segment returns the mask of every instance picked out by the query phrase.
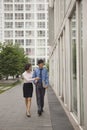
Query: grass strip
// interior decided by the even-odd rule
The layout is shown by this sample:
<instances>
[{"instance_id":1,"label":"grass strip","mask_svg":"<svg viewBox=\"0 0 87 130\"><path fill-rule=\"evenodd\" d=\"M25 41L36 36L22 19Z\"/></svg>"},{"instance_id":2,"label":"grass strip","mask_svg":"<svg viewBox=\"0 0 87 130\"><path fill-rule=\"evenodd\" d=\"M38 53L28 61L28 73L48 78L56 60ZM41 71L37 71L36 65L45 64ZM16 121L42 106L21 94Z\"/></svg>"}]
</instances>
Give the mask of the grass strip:
<instances>
[{"instance_id":1,"label":"grass strip","mask_svg":"<svg viewBox=\"0 0 87 130\"><path fill-rule=\"evenodd\" d=\"M7 84L6 83L4 84L4 83L0 83L0 87L1 87L1 89L0 89L0 94L14 87L22 82L20 80L15 81L14 83L7 83ZM3 86L1 87L1 86ZM2 88L3 87L3 88ZM6 89L7 88L7 89Z\"/></svg>"}]
</instances>

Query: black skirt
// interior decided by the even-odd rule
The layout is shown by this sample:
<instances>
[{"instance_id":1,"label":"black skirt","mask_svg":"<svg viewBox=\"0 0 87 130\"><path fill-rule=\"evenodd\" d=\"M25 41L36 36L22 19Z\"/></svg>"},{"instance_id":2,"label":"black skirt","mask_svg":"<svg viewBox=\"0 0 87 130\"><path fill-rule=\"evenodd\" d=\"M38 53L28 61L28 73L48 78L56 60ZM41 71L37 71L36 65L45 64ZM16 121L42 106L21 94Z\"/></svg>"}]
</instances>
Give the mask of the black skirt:
<instances>
[{"instance_id":1,"label":"black skirt","mask_svg":"<svg viewBox=\"0 0 87 130\"><path fill-rule=\"evenodd\" d=\"M31 83L24 83L23 86L23 96L26 98L31 98L33 93L33 84Z\"/></svg>"}]
</instances>

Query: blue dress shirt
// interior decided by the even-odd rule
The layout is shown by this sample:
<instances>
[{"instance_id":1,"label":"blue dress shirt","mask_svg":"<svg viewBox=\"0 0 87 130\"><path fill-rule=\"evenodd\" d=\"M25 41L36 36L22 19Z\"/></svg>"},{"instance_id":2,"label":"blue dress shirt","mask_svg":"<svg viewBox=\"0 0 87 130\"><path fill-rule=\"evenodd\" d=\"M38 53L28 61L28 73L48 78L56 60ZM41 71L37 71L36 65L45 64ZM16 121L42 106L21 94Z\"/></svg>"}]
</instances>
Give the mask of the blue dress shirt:
<instances>
[{"instance_id":1,"label":"blue dress shirt","mask_svg":"<svg viewBox=\"0 0 87 130\"><path fill-rule=\"evenodd\" d=\"M49 79L48 72L46 68L42 68L42 72L41 72L40 68L36 68L33 73L32 79L33 78L38 77L42 78L41 77L43 78L39 80L39 82L41 81L45 81L44 82L47 87L49 84ZM40 73L42 73L42 76L41 75Z\"/></svg>"}]
</instances>

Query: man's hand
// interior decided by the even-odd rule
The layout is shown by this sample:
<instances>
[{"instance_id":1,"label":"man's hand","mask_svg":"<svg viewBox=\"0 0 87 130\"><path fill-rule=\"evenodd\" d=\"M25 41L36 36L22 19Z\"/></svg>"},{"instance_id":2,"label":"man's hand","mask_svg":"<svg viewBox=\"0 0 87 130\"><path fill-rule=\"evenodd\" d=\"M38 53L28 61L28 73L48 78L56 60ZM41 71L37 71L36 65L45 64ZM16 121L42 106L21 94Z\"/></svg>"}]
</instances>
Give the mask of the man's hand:
<instances>
[{"instance_id":1,"label":"man's hand","mask_svg":"<svg viewBox=\"0 0 87 130\"><path fill-rule=\"evenodd\" d=\"M48 89L48 86L44 86L45 89Z\"/></svg>"}]
</instances>

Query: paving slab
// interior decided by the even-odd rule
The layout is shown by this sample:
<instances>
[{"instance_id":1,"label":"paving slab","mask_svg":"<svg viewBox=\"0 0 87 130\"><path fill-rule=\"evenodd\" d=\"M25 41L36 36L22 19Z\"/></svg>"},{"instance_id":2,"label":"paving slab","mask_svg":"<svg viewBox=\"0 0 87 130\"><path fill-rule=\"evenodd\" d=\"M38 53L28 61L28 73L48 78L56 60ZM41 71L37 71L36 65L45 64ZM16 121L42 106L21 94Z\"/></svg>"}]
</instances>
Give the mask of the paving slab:
<instances>
[{"instance_id":1,"label":"paving slab","mask_svg":"<svg viewBox=\"0 0 87 130\"><path fill-rule=\"evenodd\" d=\"M1 94L0 95L0 130L74 130L67 116L64 111L55 94L51 88L48 89L48 92L46 92L45 101L45 106L44 110L45 110L42 116L40 118L37 114L37 106L36 101L35 88L34 86L34 91L32 100L32 104L31 111L32 117L30 118L26 117L26 113L25 104L23 96L22 88L22 84L21 84Z\"/></svg>"},{"instance_id":2,"label":"paving slab","mask_svg":"<svg viewBox=\"0 0 87 130\"><path fill-rule=\"evenodd\" d=\"M74 130L74 129L65 112L61 105L54 92L52 88L50 87L49 86L48 95L48 99L50 111L51 117L52 126L53 130Z\"/></svg>"},{"instance_id":3,"label":"paving slab","mask_svg":"<svg viewBox=\"0 0 87 130\"><path fill-rule=\"evenodd\" d=\"M52 126L50 116L48 101L47 95L46 93L45 102L45 111L41 117L38 117L37 113L37 109L36 100L35 89L34 92L32 102L32 106L31 111L32 117L30 118L26 117L25 113L26 113L25 105L23 96L22 96L23 94L22 89L22 85L23 84L19 85L18 86L11 89L1 94L0 95L0 130L52 130Z\"/></svg>"}]
</instances>

